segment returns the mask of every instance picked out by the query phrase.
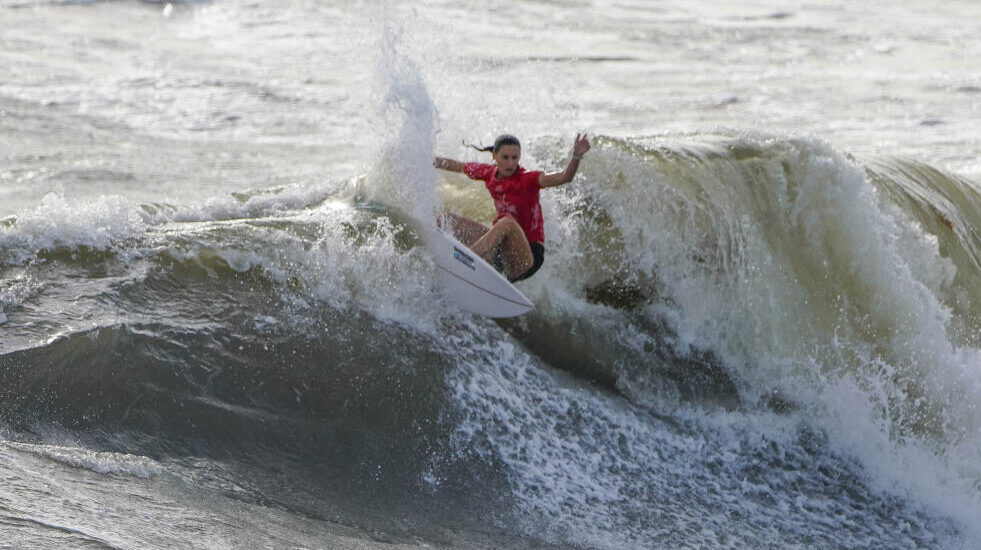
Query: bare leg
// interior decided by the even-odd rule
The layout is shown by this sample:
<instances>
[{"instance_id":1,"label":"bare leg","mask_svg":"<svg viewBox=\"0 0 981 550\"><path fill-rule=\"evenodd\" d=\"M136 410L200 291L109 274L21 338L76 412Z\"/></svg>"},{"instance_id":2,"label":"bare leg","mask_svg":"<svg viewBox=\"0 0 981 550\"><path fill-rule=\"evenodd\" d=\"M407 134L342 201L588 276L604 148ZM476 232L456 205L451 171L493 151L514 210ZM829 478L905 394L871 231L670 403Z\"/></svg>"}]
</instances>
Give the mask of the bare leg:
<instances>
[{"instance_id":1,"label":"bare leg","mask_svg":"<svg viewBox=\"0 0 981 550\"><path fill-rule=\"evenodd\" d=\"M505 274L510 277L516 277L531 268L534 262L532 251L523 230L514 218L510 216L506 216L498 221L495 225L475 242L469 246L472 250L493 266L495 249L500 245L505 265Z\"/></svg>"},{"instance_id":2,"label":"bare leg","mask_svg":"<svg viewBox=\"0 0 981 550\"><path fill-rule=\"evenodd\" d=\"M437 225L441 228L445 226L451 230L456 238L469 247L490 230L487 227L480 223L465 217L447 212L437 218Z\"/></svg>"}]
</instances>

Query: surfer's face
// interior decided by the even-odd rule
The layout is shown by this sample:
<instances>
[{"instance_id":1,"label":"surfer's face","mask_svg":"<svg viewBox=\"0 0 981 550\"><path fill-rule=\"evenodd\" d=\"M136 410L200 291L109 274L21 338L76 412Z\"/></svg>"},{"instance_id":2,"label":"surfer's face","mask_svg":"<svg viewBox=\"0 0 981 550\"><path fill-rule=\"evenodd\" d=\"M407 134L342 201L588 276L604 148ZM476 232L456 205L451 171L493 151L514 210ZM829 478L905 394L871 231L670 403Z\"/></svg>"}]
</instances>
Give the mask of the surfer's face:
<instances>
[{"instance_id":1,"label":"surfer's face","mask_svg":"<svg viewBox=\"0 0 981 550\"><path fill-rule=\"evenodd\" d=\"M503 179L511 176L515 174L519 164L521 153L520 147L516 145L505 145L492 155L498 167L498 177Z\"/></svg>"}]
</instances>

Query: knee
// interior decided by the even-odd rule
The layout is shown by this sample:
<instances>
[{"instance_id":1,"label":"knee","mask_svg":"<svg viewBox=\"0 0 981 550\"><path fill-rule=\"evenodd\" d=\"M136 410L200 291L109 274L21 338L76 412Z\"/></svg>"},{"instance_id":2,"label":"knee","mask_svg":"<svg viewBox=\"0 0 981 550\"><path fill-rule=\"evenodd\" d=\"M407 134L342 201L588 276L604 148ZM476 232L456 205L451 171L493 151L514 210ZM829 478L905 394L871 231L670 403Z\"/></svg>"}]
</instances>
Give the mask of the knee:
<instances>
[{"instance_id":1,"label":"knee","mask_svg":"<svg viewBox=\"0 0 981 550\"><path fill-rule=\"evenodd\" d=\"M520 225L514 217L510 215L507 215L499 220L498 223L504 223L510 229L516 229L520 230L521 229Z\"/></svg>"}]
</instances>

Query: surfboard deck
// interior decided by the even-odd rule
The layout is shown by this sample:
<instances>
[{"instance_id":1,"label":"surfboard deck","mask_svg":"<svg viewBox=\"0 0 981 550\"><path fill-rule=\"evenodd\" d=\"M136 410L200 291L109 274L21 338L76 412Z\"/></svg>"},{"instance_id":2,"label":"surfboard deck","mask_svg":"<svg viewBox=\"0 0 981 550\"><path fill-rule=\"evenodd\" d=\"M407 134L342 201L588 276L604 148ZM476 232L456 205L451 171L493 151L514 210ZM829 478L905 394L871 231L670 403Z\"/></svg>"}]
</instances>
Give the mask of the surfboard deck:
<instances>
[{"instance_id":1,"label":"surfboard deck","mask_svg":"<svg viewBox=\"0 0 981 550\"><path fill-rule=\"evenodd\" d=\"M512 317L525 314L535 306L501 274L489 264L452 236L438 232L431 245L434 251L439 269L441 284L446 291L463 310L479 315L497 318Z\"/></svg>"}]
</instances>

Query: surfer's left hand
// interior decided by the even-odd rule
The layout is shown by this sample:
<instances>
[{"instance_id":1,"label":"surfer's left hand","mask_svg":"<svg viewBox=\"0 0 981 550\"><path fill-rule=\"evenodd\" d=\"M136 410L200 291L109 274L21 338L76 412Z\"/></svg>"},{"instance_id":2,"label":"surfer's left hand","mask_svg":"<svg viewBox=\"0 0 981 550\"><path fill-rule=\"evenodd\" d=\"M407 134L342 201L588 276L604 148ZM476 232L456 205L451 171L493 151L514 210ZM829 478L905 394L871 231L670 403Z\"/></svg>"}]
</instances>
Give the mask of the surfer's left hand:
<instances>
[{"instance_id":1,"label":"surfer's left hand","mask_svg":"<svg viewBox=\"0 0 981 550\"><path fill-rule=\"evenodd\" d=\"M591 145L588 138L588 134L585 133L581 134L577 133L574 144L573 153L573 157L580 158L591 149Z\"/></svg>"}]
</instances>

